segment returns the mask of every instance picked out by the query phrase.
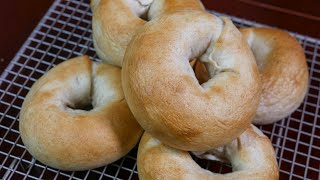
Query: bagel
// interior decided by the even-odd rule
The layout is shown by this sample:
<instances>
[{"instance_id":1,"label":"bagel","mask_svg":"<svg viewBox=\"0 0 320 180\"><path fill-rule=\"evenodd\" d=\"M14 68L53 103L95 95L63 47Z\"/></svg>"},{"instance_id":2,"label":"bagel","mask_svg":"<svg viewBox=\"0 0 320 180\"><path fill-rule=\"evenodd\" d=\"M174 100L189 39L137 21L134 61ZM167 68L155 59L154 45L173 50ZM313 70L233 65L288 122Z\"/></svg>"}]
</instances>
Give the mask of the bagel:
<instances>
[{"instance_id":1,"label":"bagel","mask_svg":"<svg viewBox=\"0 0 320 180\"><path fill-rule=\"evenodd\" d=\"M308 69L303 49L297 40L288 33L283 31L269 28L256 28L252 27L250 28L241 28L240 30L247 40L256 59L262 82L262 93L256 116L253 121L254 124L264 125L265 124L271 124L288 116L298 108L302 102L307 92L308 84ZM209 79L204 66L200 62L195 65L195 71L200 83Z\"/></svg>"},{"instance_id":2,"label":"bagel","mask_svg":"<svg viewBox=\"0 0 320 180\"><path fill-rule=\"evenodd\" d=\"M143 129L166 144L178 149L192 151L208 150L230 142L236 138L248 128L254 115L260 98L260 79L254 57L249 47L237 29L228 18L221 19L204 11L181 11L162 16L144 26L135 36L130 43L125 54L122 72L122 80L125 97L131 110ZM189 61L197 57L206 64L210 71L211 78L207 83L199 84L189 63Z\"/></svg>"},{"instance_id":3,"label":"bagel","mask_svg":"<svg viewBox=\"0 0 320 180\"><path fill-rule=\"evenodd\" d=\"M99 63L93 63L87 56L83 56L66 61L56 66L40 78L32 87L26 97L21 110L19 127L22 140L28 151L39 161L52 167L64 170L84 170L94 168L108 164L117 160L130 151L138 141L143 131L134 118L128 107L123 94L121 83L121 69L110 65ZM93 110L88 111L80 110L90 103L92 97Z\"/></svg>"},{"instance_id":4,"label":"bagel","mask_svg":"<svg viewBox=\"0 0 320 180\"><path fill-rule=\"evenodd\" d=\"M205 10L200 0L91 0L91 8L93 13L92 22L92 27L93 41L97 54L104 62L122 67L123 57L128 44L138 29L140 29L147 21L155 18L163 14L183 10Z\"/></svg>"},{"instance_id":5,"label":"bagel","mask_svg":"<svg viewBox=\"0 0 320 180\"><path fill-rule=\"evenodd\" d=\"M216 154L201 153L203 154L198 153L198 156L205 157L210 156L214 159L225 158L231 162L233 171L232 173L224 174L217 174L201 168L192 158L188 152L176 149L166 145L149 134L145 132L140 141L138 150L137 163L139 177L141 180L148 179L238 179L245 179L274 180L279 179L278 167L274 150L270 141L260 130L253 126L251 126L238 138L230 143L218 149L215 153L220 152L218 154L219 158L215 158Z\"/></svg>"}]
</instances>

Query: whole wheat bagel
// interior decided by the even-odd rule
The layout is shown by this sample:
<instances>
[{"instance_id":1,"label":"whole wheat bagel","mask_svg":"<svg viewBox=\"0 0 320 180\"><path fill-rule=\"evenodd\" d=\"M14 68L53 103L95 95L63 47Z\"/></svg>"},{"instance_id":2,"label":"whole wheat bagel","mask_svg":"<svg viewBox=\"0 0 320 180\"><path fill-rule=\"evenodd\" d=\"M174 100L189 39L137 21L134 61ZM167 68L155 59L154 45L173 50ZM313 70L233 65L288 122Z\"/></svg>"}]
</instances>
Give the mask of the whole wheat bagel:
<instances>
[{"instance_id":1,"label":"whole wheat bagel","mask_svg":"<svg viewBox=\"0 0 320 180\"><path fill-rule=\"evenodd\" d=\"M262 82L262 93L257 113L253 121L254 124L271 124L288 116L297 109L302 102L306 94L308 86L308 69L303 49L297 40L284 31L268 28L245 28L239 29L247 40L255 57L259 69ZM205 82L209 78L205 71L205 66L198 62L195 66L195 72L200 82Z\"/></svg>"},{"instance_id":2,"label":"whole wheat bagel","mask_svg":"<svg viewBox=\"0 0 320 180\"><path fill-rule=\"evenodd\" d=\"M110 64L116 65L120 67L122 66L123 57L128 44L137 30L141 28L147 21L163 14L181 10L205 10L200 0L91 0L91 8L93 13L92 24L94 46L99 57L104 61Z\"/></svg>"},{"instance_id":3,"label":"whole wheat bagel","mask_svg":"<svg viewBox=\"0 0 320 180\"><path fill-rule=\"evenodd\" d=\"M138 141L143 131L134 118L128 107L123 94L121 83L120 69L114 66L98 63L91 62L87 56L83 56L69 60L58 65L45 74L33 85L24 102L21 110L19 127L22 140L29 152L39 161L52 167L64 170L82 170L94 168L105 165L119 159L131 150ZM79 109L90 103L92 97L93 110L88 111Z\"/></svg>"},{"instance_id":4,"label":"whole wheat bagel","mask_svg":"<svg viewBox=\"0 0 320 180\"><path fill-rule=\"evenodd\" d=\"M149 179L220 179L232 179L237 180L242 179L246 180L250 179L269 180L275 180L279 178L278 167L274 150L270 141L260 130L253 126L251 126L235 140L228 144L212 152L198 154L205 158L207 158L216 160L223 158L230 162L232 166L233 172L226 174L217 174L201 168L192 158L188 152L176 149L166 145L157 139L146 133L142 136L139 146L137 160L138 172L140 180Z\"/></svg>"},{"instance_id":5,"label":"whole wheat bagel","mask_svg":"<svg viewBox=\"0 0 320 180\"><path fill-rule=\"evenodd\" d=\"M248 128L256 111L261 91L259 74L251 51L241 34L228 18L221 19L203 11L181 11L162 16L158 19L151 21L137 33L127 48L122 69L122 80L125 97L132 112L142 127L149 133L172 147L183 150L206 150L223 145L233 140ZM208 65L211 79L206 83L200 86L188 61L197 57Z\"/></svg>"}]
</instances>

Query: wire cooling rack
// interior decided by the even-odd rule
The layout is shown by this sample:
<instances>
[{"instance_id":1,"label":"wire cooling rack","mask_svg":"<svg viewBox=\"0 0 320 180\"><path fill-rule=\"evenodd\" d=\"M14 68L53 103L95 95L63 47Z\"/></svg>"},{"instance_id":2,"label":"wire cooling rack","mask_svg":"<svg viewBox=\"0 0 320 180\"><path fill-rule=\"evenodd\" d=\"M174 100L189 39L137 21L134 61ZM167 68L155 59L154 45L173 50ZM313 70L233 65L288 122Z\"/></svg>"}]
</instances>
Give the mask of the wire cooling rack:
<instances>
[{"instance_id":1,"label":"wire cooling rack","mask_svg":"<svg viewBox=\"0 0 320 180\"><path fill-rule=\"evenodd\" d=\"M60 0L54 3L0 77L0 178L5 179L100 179L138 179L136 163L137 148L133 149L127 156L107 166L87 171L75 172L67 172L51 168L35 160L26 150L21 140L18 127L19 119L19 113L23 100L33 83L52 67L70 58L86 54L93 59L98 60L92 45L91 32L91 19L92 15L88 1ZM290 116L272 125L259 127L271 140L275 149L280 170L280 179L319 179L320 165L320 109L320 40L293 34L304 47L310 72L309 89L303 104ZM231 171L230 166L195 158L196 162L202 167L215 172L226 173ZM249 26L263 26L260 24L237 18L230 17L238 27Z\"/></svg>"}]
</instances>

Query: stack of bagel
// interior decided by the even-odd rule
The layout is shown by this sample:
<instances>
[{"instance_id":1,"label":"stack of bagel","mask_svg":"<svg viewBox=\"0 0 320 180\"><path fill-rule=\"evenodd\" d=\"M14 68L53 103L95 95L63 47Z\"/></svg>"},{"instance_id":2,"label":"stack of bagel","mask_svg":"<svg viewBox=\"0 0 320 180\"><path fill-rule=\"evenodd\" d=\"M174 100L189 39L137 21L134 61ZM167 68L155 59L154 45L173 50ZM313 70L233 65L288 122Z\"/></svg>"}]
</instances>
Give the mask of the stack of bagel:
<instances>
[{"instance_id":1,"label":"stack of bagel","mask_svg":"<svg viewBox=\"0 0 320 180\"><path fill-rule=\"evenodd\" d=\"M37 81L32 87L23 104L20 116L20 130L22 139L29 152L38 160L52 167L64 170L84 170L99 167L113 162L124 156L139 142L137 161L139 178L147 179L278 179L279 173L275 153L270 141L255 125L271 124L291 114L302 102L307 90L308 80L308 70L303 50L299 43L286 32L268 28L246 28L238 29L227 17L218 17L206 12L200 0L91 0L93 39L96 52L103 62L97 63L90 60L88 56L77 57L57 65ZM193 161L190 152L197 157L231 163L234 172L226 174L217 174L203 169Z\"/></svg>"}]
</instances>

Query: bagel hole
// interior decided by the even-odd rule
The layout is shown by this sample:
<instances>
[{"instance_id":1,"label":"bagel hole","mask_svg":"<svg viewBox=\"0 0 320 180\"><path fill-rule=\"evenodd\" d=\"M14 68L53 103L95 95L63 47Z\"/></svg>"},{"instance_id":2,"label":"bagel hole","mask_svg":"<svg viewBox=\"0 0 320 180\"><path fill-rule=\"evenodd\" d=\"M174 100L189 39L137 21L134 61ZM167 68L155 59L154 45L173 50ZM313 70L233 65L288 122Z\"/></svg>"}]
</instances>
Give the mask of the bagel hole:
<instances>
[{"instance_id":1,"label":"bagel hole","mask_svg":"<svg viewBox=\"0 0 320 180\"><path fill-rule=\"evenodd\" d=\"M197 80L198 80L199 84L202 84L206 82L210 79L208 71L205 65L205 64L198 60L197 59L193 67L194 72Z\"/></svg>"},{"instance_id":2,"label":"bagel hole","mask_svg":"<svg viewBox=\"0 0 320 180\"><path fill-rule=\"evenodd\" d=\"M194 161L202 168L210 171L214 173L225 174L233 172L232 169L232 167L230 163L226 163L218 161L212 160L202 159L196 156L189 152L189 153Z\"/></svg>"},{"instance_id":3,"label":"bagel hole","mask_svg":"<svg viewBox=\"0 0 320 180\"><path fill-rule=\"evenodd\" d=\"M67 107L73 110L80 110L87 111L91 111L93 108L92 102L90 102L92 101L88 102L84 104L77 103L73 105L67 104Z\"/></svg>"},{"instance_id":4,"label":"bagel hole","mask_svg":"<svg viewBox=\"0 0 320 180\"><path fill-rule=\"evenodd\" d=\"M148 17L148 13L149 9L147 11L139 16L137 16L141 19L145 21L149 21Z\"/></svg>"}]
</instances>

